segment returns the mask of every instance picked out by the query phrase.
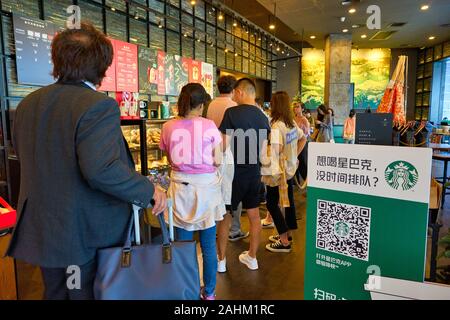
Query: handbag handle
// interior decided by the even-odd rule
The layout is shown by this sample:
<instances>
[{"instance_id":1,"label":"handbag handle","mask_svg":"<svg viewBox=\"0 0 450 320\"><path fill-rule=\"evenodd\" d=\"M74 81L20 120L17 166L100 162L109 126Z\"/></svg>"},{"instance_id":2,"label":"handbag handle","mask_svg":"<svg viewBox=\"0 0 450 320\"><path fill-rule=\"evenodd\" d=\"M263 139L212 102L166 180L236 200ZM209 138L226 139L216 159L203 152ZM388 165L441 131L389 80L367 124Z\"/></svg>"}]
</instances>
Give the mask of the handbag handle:
<instances>
[{"instance_id":1,"label":"handbag handle","mask_svg":"<svg viewBox=\"0 0 450 320\"><path fill-rule=\"evenodd\" d=\"M138 212L142 209L138 207L133 205L133 213L130 219L127 230L127 237L124 245L122 251L122 259L121 263L123 268L128 268L131 264L132 238L132 232L134 227L137 238L135 240L137 245L141 244L140 243L140 239L138 239L140 236L138 231L140 227L139 224ZM162 233L163 242L162 244L163 256L162 254L164 264L170 263L172 259L171 250L171 243L169 235L169 231L165 222L163 212L157 216ZM170 212L172 209L172 202L170 199L167 203Z\"/></svg>"}]
</instances>

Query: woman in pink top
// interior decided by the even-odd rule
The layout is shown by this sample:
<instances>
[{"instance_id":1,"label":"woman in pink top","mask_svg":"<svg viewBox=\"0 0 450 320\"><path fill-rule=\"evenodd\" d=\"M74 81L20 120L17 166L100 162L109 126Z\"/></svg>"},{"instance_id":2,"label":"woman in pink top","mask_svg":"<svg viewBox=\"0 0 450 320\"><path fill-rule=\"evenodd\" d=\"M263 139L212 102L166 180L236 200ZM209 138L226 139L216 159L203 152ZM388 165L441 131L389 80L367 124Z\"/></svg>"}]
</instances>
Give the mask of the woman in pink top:
<instances>
[{"instance_id":1,"label":"woman in pink top","mask_svg":"<svg viewBox=\"0 0 450 320\"><path fill-rule=\"evenodd\" d=\"M218 164L216 160L221 154L221 135L213 121L201 117L206 97L206 91L201 85L192 83L184 86L180 94L178 102L179 117L164 124L161 136L160 148L167 153L172 169L168 197L173 200L174 224L178 241L193 240L193 233L198 230L200 234L200 242L203 258L203 277L205 286L202 290L201 298L207 300L215 300L215 292L217 267L216 236L216 221L221 221L226 212L222 196L220 175L217 170Z\"/></svg>"},{"instance_id":2,"label":"woman in pink top","mask_svg":"<svg viewBox=\"0 0 450 320\"><path fill-rule=\"evenodd\" d=\"M349 116L346 120L344 126L344 135L343 133L344 142L348 144L354 144L355 142L355 137L356 117L355 118L356 113L355 110L351 109Z\"/></svg>"}]
</instances>

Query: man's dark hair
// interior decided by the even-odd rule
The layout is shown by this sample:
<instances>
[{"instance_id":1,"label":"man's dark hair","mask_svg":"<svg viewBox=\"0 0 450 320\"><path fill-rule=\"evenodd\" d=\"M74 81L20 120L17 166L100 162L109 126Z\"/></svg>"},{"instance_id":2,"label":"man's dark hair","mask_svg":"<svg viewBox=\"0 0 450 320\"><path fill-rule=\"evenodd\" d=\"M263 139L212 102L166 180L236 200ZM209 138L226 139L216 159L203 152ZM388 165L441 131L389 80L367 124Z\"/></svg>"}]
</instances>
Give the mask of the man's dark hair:
<instances>
[{"instance_id":1,"label":"man's dark hair","mask_svg":"<svg viewBox=\"0 0 450 320\"><path fill-rule=\"evenodd\" d=\"M96 85L100 85L104 77L107 70L112 63L113 59L113 47L110 40L90 23L83 22L80 29L67 29L56 35L52 43L53 76L60 82L67 83L78 83L82 81L88 81Z\"/></svg>"},{"instance_id":2,"label":"man's dark hair","mask_svg":"<svg viewBox=\"0 0 450 320\"><path fill-rule=\"evenodd\" d=\"M230 75L228 76L224 76L220 77L217 84L218 88L220 94L228 94L232 92L237 81L235 77Z\"/></svg>"},{"instance_id":3,"label":"man's dark hair","mask_svg":"<svg viewBox=\"0 0 450 320\"><path fill-rule=\"evenodd\" d=\"M201 105L207 103L207 95L206 91L202 85L197 83L191 83L184 86L181 91L178 101L178 112L179 116L184 117L188 115L190 111L197 108Z\"/></svg>"},{"instance_id":4,"label":"man's dark hair","mask_svg":"<svg viewBox=\"0 0 450 320\"><path fill-rule=\"evenodd\" d=\"M235 83L234 89L238 89L238 88L250 94L256 94L256 86L254 82L254 81L249 78L242 78Z\"/></svg>"}]
</instances>

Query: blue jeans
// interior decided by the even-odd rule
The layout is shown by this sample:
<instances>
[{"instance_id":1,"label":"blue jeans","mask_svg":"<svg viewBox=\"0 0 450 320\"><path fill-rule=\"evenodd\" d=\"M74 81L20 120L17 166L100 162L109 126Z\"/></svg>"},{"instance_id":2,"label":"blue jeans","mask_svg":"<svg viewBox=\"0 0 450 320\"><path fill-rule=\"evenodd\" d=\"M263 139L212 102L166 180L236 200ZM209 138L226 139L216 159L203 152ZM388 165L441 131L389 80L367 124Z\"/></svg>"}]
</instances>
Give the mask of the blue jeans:
<instances>
[{"instance_id":1,"label":"blue jeans","mask_svg":"<svg viewBox=\"0 0 450 320\"><path fill-rule=\"evenodd\" d=\"M217 268L218 260L217 262L216 241L216 226L215 226L208 229L199 231L200 240L200 244L202 252L203 262L203 279L205 287L205 295L209 296L215 294L216 280ZM193 231L187 231L180 228L176 228L176 236L178 241L192 241L194 233Z\"/></svg>"}]
</instances>

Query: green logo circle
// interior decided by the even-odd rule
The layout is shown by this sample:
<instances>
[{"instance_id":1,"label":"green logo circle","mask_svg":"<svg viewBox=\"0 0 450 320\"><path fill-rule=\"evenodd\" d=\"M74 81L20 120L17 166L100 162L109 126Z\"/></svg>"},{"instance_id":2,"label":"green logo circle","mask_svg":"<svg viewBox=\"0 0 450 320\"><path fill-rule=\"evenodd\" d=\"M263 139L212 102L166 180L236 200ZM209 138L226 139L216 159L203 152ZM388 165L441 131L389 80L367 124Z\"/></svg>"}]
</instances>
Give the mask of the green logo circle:
<instances>
[{"instance_id":1,"label":"green logo circle","mask_svg":"<svg viewBox=\"0 0 450 320\"><path fill-rule=\"evenodd\" d=\"M336 223L335 222L334 230L335 234L340 237L343 238L347 237L349 235L350 229L349 225L347 223L340 221Z\"/></svg>"},{"instance_id":2,"label":"green logo circle","mask_svg":"<svg viewBox=\"0 0 450 320\"><path fill-rule=\"evenodd\" d=\"M385 179L389 186L396 190L400 189L404 191L410 190L417 184L419 177L417 170L413 165L405 161L397 161L392 163L386 168L385 173Z\"/></svg>"}]
</instances>

